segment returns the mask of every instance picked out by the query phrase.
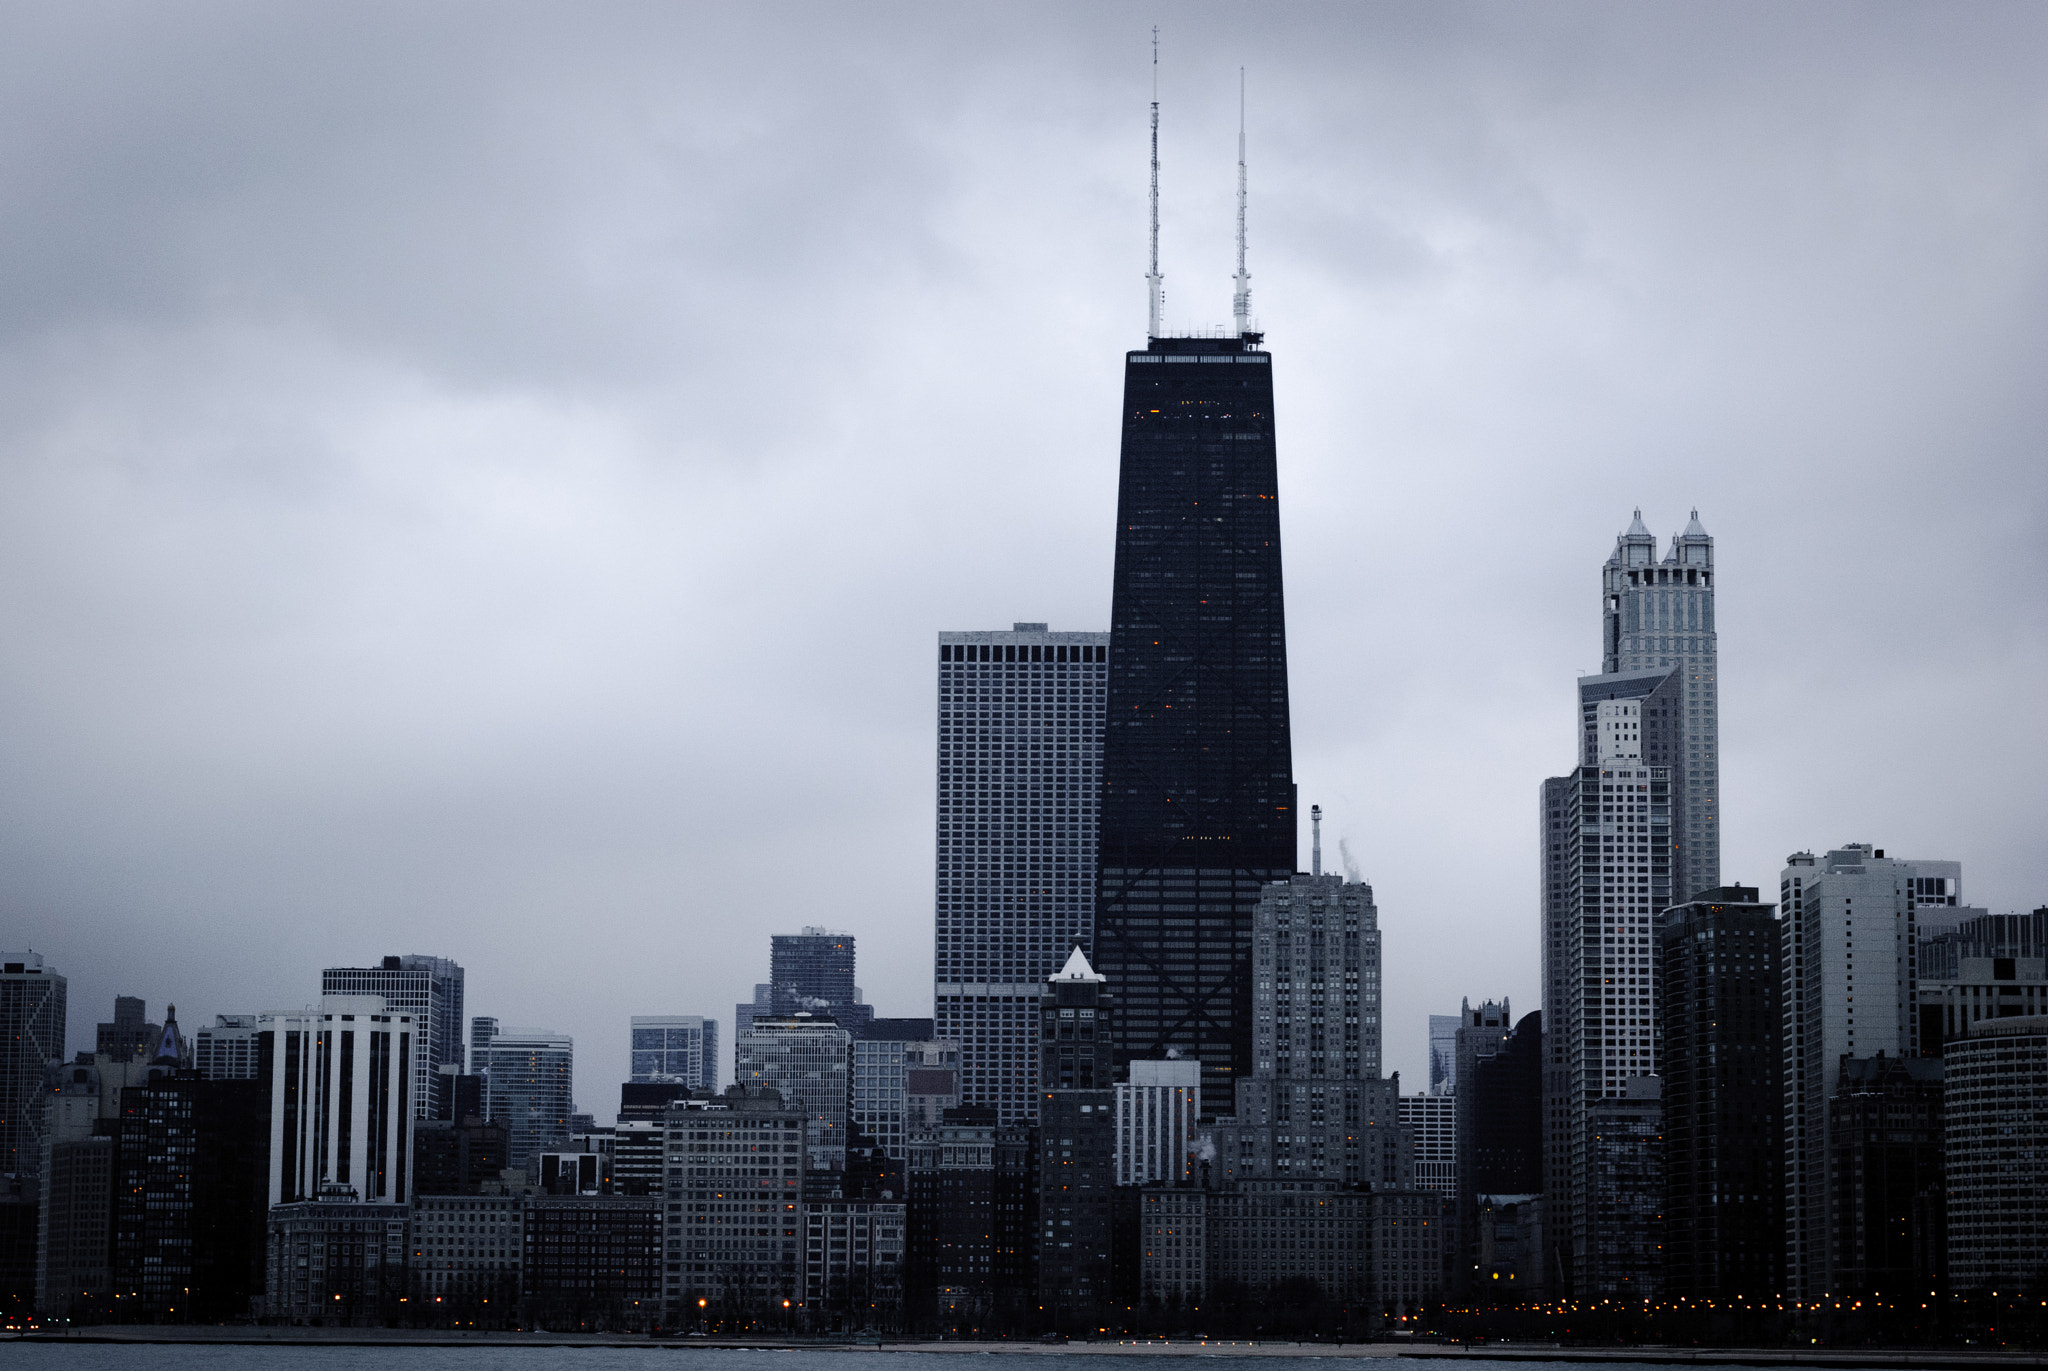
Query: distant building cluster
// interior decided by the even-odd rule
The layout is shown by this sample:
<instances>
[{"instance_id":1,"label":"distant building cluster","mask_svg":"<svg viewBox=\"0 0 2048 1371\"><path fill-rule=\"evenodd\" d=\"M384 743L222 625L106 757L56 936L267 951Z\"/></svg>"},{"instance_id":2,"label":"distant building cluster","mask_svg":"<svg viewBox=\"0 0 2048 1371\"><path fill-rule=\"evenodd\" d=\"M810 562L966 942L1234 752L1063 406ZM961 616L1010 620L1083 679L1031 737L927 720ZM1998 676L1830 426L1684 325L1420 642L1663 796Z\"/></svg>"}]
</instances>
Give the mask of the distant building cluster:
<instances>
[{"instance_id":1,"label":"distant building cluster","mask_svg":"<svg viewBox=\"0 0 2048 1371\"><path fill-rule=\"evenodd\" d=\"M767 972L731 1023L684 1012L628 1016L629 1075L610 1123L578 1108L571 1038L470 1013L457 961L413 954L324 971L304 1008L227 1014L191 1033L126 995L76 1056L66 1044L66 979L34 954L8 954L0 983L0 1295L41 1319L1017 1334L1276 1329L1379 1337L1444 1304L1771 1307L2034 1287L2048 1270L2048 908L1999 915L1963 903L1961 866L1854 844L1788 858L1775 896L1723 880L1715 545L1695 514L1664 556L1638 514L1600 570L1601 672L1577 680L1570 769L1539 784L1541 1010L1516 1016L1503 996L1428 1017L1429 1080L1413 1095L1384 1066L1382 913L1371 884L1321 871L1319 809L1307 871L1298 859L1270 355L1242 316L1228 336L1159 337L1128 353L1109 631L945 631L936 642L934 934L930 1017L878 1017L856 984L856 936L819 926L769 937Z\"/></svg>"}]
</instances>

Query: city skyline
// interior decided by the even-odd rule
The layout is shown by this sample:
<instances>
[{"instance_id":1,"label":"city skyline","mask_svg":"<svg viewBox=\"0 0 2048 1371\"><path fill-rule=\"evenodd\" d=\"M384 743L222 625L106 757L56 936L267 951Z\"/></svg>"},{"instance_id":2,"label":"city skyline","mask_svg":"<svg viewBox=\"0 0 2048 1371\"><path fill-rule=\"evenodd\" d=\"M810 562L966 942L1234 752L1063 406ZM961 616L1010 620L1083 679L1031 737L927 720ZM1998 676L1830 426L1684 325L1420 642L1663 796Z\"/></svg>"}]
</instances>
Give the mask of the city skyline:
<instances>
[{"instance_id":1,"label":"city skyline","mask_svg":"<svg viewBox=\"0 0 2048 1371\"><path fill-rule=\"evenodd\" d=\"M22 225L9 293L3 592L17 650L1 686L15 777L0 838L0 904L10 935L68 976L74 1049L121 993L178 1005L183 1024L315 1003L318 971L417 946L464 963L472 1013L553 1025L578 1040L584 1082L622 1081L630 1014L723 1014L761 975L748 909L761 871L862 938L866 999L883 1016L929 1014L932 634L948 626L1046 621L1077 632L1109 628L1118 352L1141 346L1145 30L1060 10L1046 25L986 16L808 40L774 24L507 20L482 62L452 19L380 17L345 42L322 16L150 18L105 33L53 12L20 35L36 61L8 203ZM1721 879L1766 887L1789 853L1864 841L1968 864L1973 900L1996 912L2035 907L2047 886L2041 725L2008 701L2047 661L2034 522L2048 493L2037 449L2041 187L2027 169L2043 19L2012 10L1867 21L1849 39L1819 16L1607 16L1584 50L1555 18L1240 20L1193 8L1164 34L1162 184L1168 327L1226 322L1238 65L1248 69L1258 320L1280 352L1295 778L1385 908L1387 1069L1424 1088L1426 1015L1468 995L1538 1004L1529 788L1567 757L1573 677L1592 673L1589 561L1641 508L1660 545L1698 508L1721 560ZM237 85L215 67L248 43L321 80ZM152 71L105 120L106 70L148 52ZM341 92L396 89L403 130ZM886 99L861 74L883 53L910 78ZM159 166L174 210L126 173Z\"/></svg>"}]
</instances>

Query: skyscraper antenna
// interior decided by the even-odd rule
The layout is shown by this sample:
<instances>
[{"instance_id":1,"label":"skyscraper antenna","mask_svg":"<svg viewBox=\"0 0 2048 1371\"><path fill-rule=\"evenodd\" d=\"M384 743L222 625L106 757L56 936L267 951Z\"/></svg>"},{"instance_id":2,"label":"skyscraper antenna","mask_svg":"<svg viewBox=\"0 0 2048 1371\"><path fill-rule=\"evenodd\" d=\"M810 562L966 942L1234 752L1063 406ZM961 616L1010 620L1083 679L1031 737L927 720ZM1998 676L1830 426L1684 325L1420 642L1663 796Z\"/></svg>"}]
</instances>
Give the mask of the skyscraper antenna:
<instances>
[{"instance_id":1,"label":"skyscraper antenna","mask_svg":"<svg viewBox=\"0 0 2048 1371\"><path fill-rule=\"evenodd\" d=\"M1150 232L1150 269L1148 275L1148 339L1162 336L1163 296L1163 279L1159 265L1159 159L1158 144L1159 122L1158 79L1159 53L1159 31L1156 25L1153 30L1153 96L1150 107L1151 123Z\"/></svg>"},{"instance_id":2,"label":"skyscraper antenna","mask_svg":"<svg viewBox=\"0 0 2048 1371\"><path fill-rule=\"evenodd\" d=\"M1247 179L1245 117L1245 74L1240 68L1240 125L1237 206L1237 266L1233 313L1236 334L1241 337L1250 332L1250 300L1249 275L1246 264L1247 250Z\"/></svg>"},{"instance_id":3,"label":"skyscraper antenna","mask_svg":"<svg viewBox=\"0 0 2048 1371\"><path fill-rule=\"evenodd\" d=\"M1322 812L1319 805L1312 805L1311 811L1312 831L1312 865L1311 874L1318 877L1321 875L1321 859L1320 828L1322 820Z\"/></svg>"}]
</instances>

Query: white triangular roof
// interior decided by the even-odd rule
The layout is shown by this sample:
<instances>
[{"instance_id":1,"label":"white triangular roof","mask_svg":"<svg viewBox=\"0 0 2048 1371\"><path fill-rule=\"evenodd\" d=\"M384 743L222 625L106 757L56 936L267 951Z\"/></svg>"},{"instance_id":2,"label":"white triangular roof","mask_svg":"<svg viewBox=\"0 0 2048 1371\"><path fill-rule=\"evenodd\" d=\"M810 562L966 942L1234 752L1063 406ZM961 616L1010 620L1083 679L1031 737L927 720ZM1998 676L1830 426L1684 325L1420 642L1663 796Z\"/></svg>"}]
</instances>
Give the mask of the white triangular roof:
<instances>
[{"instance_id":1,"label":"white triangular roof","mask_svg":"<svg viewBox=\"0 0 2048 1371\"><path fill-rule=\"evenodd\" d=\"M1708 536L1700 522L1697 508L1691 510L1690 521L1682 536L1688 538L1704 538Z\"/></svg>"},{"instance_id":2,"label":"white triangular roof","mask_svg":"<svg viewBox=\"0 0 2048 1371\"><path fill-rule=\"evenodd\" d=\"M1076 945L1062 969L1052 980L1097 981L1105 981L1107 978L1095 972L1085 956L1080 946Z\"/></svg>"},{"instance_id":3,"label":"white triangular roof","mask_svg":"<svg viewBox=\"0 0 2048 1371\"><path fill-rule=\"evenodd\" d=\"M1652 536L1642 520L1640 507L1634 509L1634 516L1630 527L1624 537L1648 537Z\"/></svg>"}]
</instances>

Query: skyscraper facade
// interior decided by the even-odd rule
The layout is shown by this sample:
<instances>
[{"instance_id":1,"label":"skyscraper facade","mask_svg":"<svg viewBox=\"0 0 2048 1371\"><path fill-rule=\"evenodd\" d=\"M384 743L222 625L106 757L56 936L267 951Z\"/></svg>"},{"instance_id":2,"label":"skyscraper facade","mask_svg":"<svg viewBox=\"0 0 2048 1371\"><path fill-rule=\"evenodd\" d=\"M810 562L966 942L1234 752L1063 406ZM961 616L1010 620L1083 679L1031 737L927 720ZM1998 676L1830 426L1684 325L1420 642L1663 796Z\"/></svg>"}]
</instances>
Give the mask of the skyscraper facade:
<instances>
[{"instance_id":1,"label":"skyscraper facade","mask_svg":"<svg viewBox=\"0 0 2048 1371\"><path fill-rule=\"evenodd\" d=\"M2048 1016L2030 1015L1974 1020L1948 1049L1945 1059L1946 1245L1951 1288L1976 1294L1986 1291L2027 1289L2048 1267L2048 1195L2034 1166L2014 1161L2048 1154Z\"/></svg>"},{"instance_id":2,"label":"skyscraper facade","mask_svg":"<svg viewBox=\"0 0 2048 1371\"><path fill-rule=\"evenodd\" d=\"M934 981L937 1036L961 1044L963 1103L992 1107L1003 1124L1036 1119L1038 1002L1044 980L1058 970L1074 947L1091 943L1103 720L1109 634L1049 631L1044 623L1017 623L1010 632L948 632L940 634L936 898Z\"/></svg>"},{"instance_id":3,"label":"skyscraper facade","mask_svg":"<svg viewBox=\"0 0 2048 1371\"><path fill-rule=\"evenodd\" d=\"M325 996L316 1010L259 1015L259 1029L270 1035L268 1090L269 1094L268 1205L318 1201L329 1186L364 1204L403 1205L412 1198L408 1167L412 1150L414 1023L409 1015L391 1012L378 996Z\"/></svg>"},{"instance_id":4,"label":"skyscraper facade","mask_svg":"<svg viewBox=\"0 0 2048 1371\"><path fill-rule=\"evenodd\" d=\"M572 1037L544 1028L505 1027L492 1020L477 1019L472 1026L472 1065L485 1079L485 1109L487 1118L503 1122L508 1130L508 1166L515 1169L537 1167L537 1156L569 1137L573 1100L574 1045ZM476 1029L488 1022L490 1037L484 1038Z\"/></svg>"},{"instance_id":5,"label":"skyscraper facade","mask_svg":"<svg viewBox=\"0 0 2048 1371\"><path fill-rule=\"evenodd\" d=\"M735 1086L757 1093L766 1087L807 1117L808 1166L813 1170L843 1170L846 1162L851 1046L851 1033L828 1017L800 1013L788 1015L757 1015L736 1047Z\"/></svg>"},{"instance_id":6,"label":"skyscraper facade","mask_svg":"<svg viewBox=\"0 0 2048 1371\"><path fill-rule=\"evenodd\" d=\"M1840 1226L1830 1207L1837 1188L1830 1174L1830 1103L1838 1094L1844 1058L1920 1055L1917 958L1922 910L1946 927L1955 916L1960 895L1960 866L1957 862L1890 859L1868 844L1850 844L1817 858L1812 852L1794 853L1781 874L1780 913L1781 1030L1787 1295L1806 1301L1834 1288L1838 1254L1830 1237Z\"/></svg>"},{"instance_id":7,"label":"skyscraper facade","mask_svg":"<svg viewBox=\"0 0 2048 1371\"><path fill-rule=\"evenodd\" d=\"M1703 892L1663 913L1658 924L1666 1143L1666 1294L1672 1298L1717 1301L1774 1296L1783 1286L1784 1230L1781 1066L1780 941L1773 905L1760 901L1755 887L1727 887Z\"/></svg>"},{"instance_id":8,"label":"skyscraper facade","mask_svg":"<svg viewBox=\"0 0 2048 1371\"><path fill-rule=\"evenodd\" d=\"M718 1025L714 1018L679 1016L632 1016L630 1026L630 1081L637 1083L673 1082L694 1089L717 1089L719 1073Z\"/></svg>"},{"instance_id":9,"label":"skyscraper facade","mask_svg":"<svg viewBox=\"0 0 2048 1371\"><path fill-rule=\"evenodd\" d=\"M1676 707L1682 720L1682 753L1673 762L1682 772L1673 810L1676 821L1674 891L1677 901L1720 885L1719 860L1717 635L1715 621L1713 542L1693 510L1686 530L1673 538L1668 556L1657 562L1655 538L1643 524L1639 508L1603 570L1603 673L1678 672Z\"/></svg>"},{"instance_id":10,"label":"skyscraper facade","mask_svg":"<svg viewBox=\"0 0 2048 1371\"><path fill-rule=\"evenodd\" d=\"M1653 1094L1630 1083L1654 1076L1659 1068L1653 919L1675 901L1682 858L1683 679L1676 667L1581 677L1577 726L1580 759L1572 774L1543 782L1542 795L1544 1037L1543 1085L1546 1284L1583 1294L1584 1263L1595 1251L1618 1263L1639 1243L1633 1236L1610 1241L1595 1231L1603 1215L1632 1223L1634 1210L1617 1207L1588 1189L1597 1110L1603 1100L1631 1101L1599 1118L1627 1118L1630 1131L1644 1126L1641 1117L1659 1107Z\"/></svg>"},{"instance_id":11,"label":"skyscraper facade","mask_svg":"<svg viewBox=\"0 0 2048 1371\"><path fill-rule=\"evenodd\" d=\"M1455 1095L1457 1083L1456 1037L1464 1021L1461 1015L1432 1015L1428 1016L1429 1066L1428 1093L1432 1095Z\"/></svg>"},{"instance_id":12,"label":"skyscraper facade","mask_svg":"<svg viewBox=\"0 0 2048 1371\"><path fill-rule=\"evenodd\" d=\"M452 1063L459 1073L463 1064L464 968L448 958L411 954L383 957L378 967L330 967L322 971L321 995L381 995L393 1012L410 1015L419 1039L412 1067L415 1077L411 1093L416 1117L430 1120L441 1113L440 1092L446 1088L439 1067Z\"/></svg>"},{"instance_id":13,"label":"skyscraper facade","mask_svg":"<svg viewBox=\"0 0 2048 1371\"><path fill-rule=\"evenodd\" d=\"M47 1064L64 1057L67 1022L67 979L46 967L39 953L6 953L0 963L0 1170L21 1177L37 1176L41 1159L43 1084Z\"/></svg>"},{"instance_id":14,"label":"skyscraper facade","mask_svg":"<svg viewBox=\"0 0 2048 1371\"><path fill-rule=\"evenodd\" d=\"M771 1008L778 1013L806 1012L830 1015L847 1028L872 1016L872 1008L863 1004L856 982L856 941L852 934L810 925L797 934L771 936Z\"/></svg>"},{"instance_id":15,"label":"skyscraper facade","mask_svg":"<svg viewBox=\"0 0 2048 1371\"><path fill-rule=\"evenodd\" d=\"M1123 1000L1122 1033L1127 1056L1160 1057L1170 1047L1203 1064L1206 1109L1230 1109L1235 1083L1252 1072L1252 924L1263 887L1293 877L1296 863L1296 803L1292 766L1271 357L1255 332L1227 338L1151 338L1146 349L1126 354L1094 957Z\"/></svg>"}]
</instances>

